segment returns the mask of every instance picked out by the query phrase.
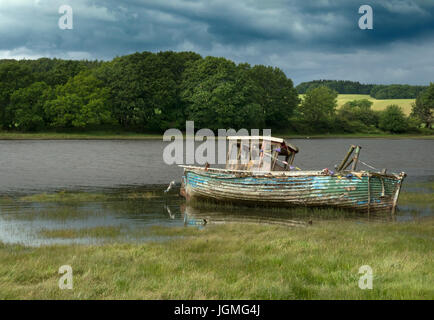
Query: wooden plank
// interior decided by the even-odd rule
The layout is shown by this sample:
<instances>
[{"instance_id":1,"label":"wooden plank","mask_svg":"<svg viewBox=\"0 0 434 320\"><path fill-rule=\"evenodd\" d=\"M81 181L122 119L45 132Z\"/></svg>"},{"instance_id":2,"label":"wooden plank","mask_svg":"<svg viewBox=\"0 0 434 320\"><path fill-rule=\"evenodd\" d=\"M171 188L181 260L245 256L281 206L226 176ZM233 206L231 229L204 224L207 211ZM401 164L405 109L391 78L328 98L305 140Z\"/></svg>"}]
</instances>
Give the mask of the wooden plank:
<instances>
[{"instance_id":1,"label":"wooden plank","mask_svg":"<svg viewBox=\"0 0 434 320\"><path fill-rule=\"evenodd\" d=\"M406 175L405 173L402 173L400 174L401 178L399 182L399 184L395 192L394 199L393 198L393 203L391 211L392 216L395 216L396 210L396 208L398 200L402 185L403 179L404 179Z\"/></svg>"},{"instance_id":2,"label":"wooden plank","mask_svg":"<svg viewBox=\"0 0 434 320\"><path fill-rule=\"evenodd\" d=\"M360 146L357 146L355 151L355 155L353 159L354 160L352 166L352 171L355 171L357 167L358 161L359 156L361 148Z\"/></svg>"},{"instance_id":3,"label":"wooden plank","mask_svg":"<svg viewBox=\"0 0 434 320\"><path fill-rule=\"evenodd\" d=\"M354 159L351 159L345 166L343 169L344 170L340 170L342 171L346 170L353 162Z\"/></svg>"},{"instance_id":4,"label":"wooden plank","mask_svg":"<svg viewBox=\"0 0 434 320\"><path fill-rule=\"evenodd\" d=\"M368 179L368 210L367 208L368 212L368 219L370 216L370 211L371 199L370 184L370 180L371 176L369 174Z\"/></svg>"},{"instance_id":5,"label":"wooden plank","mask_svg":"<svg viewBox=\"0 0 434 320\"><path fill-rule=\"evenodd\" d=\"M355 148L355 146L353 145L351 145L346 155L340 164L337 169L337 171L341 171L344 167L345 164L348 160Z\"/></svg>"},{"instance_id":6,"label":"wooden plank","mask_svg":"<svg viewBox=\"0 0 434 320\"><path fill-rule=\"evenodd\" d=\"M255 175L259 176L262 175L279 176L283 177L288 176L323 176L322 170L314 170L292 171L265 172L259 170L257 171L251 171L231 169L209 168L208 170L209 172L224 173L242 173L248 175ZM392 173L384 174L373 172L369 172L369 174L372 176L382 177L394 179L400 179L401 177L400 175ZM180 167L185 169L192 170L204 171L203 167L187 165L177 165ZM362 175L367 176L368 172L361 171Z\"/></svg>"},{"instance_id":7,"label":"wooden plank","mask_svg":"<svg viewBox=\"0 0 434 320\"><path fill-rule=\"evenodd\" d=\"M228 136L227 139L230 140L265 140L279 143L283 143L285 141L281 138L279 138L267 136Z\"/></svg>"}]
</instances>

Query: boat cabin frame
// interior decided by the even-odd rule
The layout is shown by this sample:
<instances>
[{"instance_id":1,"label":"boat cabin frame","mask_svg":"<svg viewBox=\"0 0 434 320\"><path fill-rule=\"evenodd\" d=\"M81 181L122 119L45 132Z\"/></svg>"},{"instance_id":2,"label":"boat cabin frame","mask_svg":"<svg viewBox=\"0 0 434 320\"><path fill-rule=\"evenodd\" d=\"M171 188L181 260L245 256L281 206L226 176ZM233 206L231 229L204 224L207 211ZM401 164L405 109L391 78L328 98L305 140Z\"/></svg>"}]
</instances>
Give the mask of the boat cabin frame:
<instances>
[{"instance_id":1,"label":"boat cabin frame","mask_svg":"<svg viewBox=\"0 0 434 320\"><path fill-rule=\"evenodd\" d=\"M258 171L289 171L294 161L296 153L299 151L297 147L287 143L284 139L267 136L227 136L228 144L228 149L226 165L226 169L235 170Z\"/></svg>"}]
</instances>

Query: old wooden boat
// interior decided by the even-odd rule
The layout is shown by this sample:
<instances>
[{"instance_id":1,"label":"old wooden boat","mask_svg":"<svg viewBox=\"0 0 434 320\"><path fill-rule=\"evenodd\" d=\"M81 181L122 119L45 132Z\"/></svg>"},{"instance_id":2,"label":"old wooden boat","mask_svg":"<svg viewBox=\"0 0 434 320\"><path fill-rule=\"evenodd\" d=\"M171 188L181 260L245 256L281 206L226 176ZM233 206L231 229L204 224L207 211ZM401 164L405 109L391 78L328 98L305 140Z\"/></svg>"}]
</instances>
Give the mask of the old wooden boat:
<instances>
[{"instance_id":1,"label":"old wooden boat","mask_svg":"<svg viewBox=\"0 0 434 320\"><path fill-rule=\"evenodd\" d=\"M305 171L293 166L295 155L299 152L298 148L279 138L261 136L253 137L228 137L228 154L225 168L217 168L193 166L182 166L184 170L181 188L181 194L189 201L196 198L210 199L222 202L229 202L252 205L330 207L369 212L387 211L394 214L402 184L406 174L387 173L384 168L381 172L371 171L357 171L361 146L351 146L341 163L332 170L326 169Z\"/></svg>"}]
</instances>

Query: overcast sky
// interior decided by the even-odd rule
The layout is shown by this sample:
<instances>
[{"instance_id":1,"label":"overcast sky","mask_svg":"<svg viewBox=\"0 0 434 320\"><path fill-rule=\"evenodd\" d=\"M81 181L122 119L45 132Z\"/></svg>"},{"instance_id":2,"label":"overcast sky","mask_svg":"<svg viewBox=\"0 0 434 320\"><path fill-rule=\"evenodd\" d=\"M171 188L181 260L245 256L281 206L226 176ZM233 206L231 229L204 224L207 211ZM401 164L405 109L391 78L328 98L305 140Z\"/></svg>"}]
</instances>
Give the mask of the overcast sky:
<instances>
[{"instance_id":1,"label":"overcast sky","mask_svg":"<svg viewBox=\"0 0 434 320\"><path fill-rule=\"evenodd\" d=\"M194 51L202 55L222 56L238 62L279 66L296 83L317 79L339 79L359 81L365 83L394 83L427 84L434 79L434 0L379 0L373 1L357 0L123 0L0 0L0 58L26 58L53 57L77 59L108 59L138 51ZM358 25L359 7L364 4L372 5L374 18L373 30L361 30ZM61 16L58 12L61 5L70 5L73 10L73 30L61 30L58 26L58 21Z\"/></svg>"}]
</instances>

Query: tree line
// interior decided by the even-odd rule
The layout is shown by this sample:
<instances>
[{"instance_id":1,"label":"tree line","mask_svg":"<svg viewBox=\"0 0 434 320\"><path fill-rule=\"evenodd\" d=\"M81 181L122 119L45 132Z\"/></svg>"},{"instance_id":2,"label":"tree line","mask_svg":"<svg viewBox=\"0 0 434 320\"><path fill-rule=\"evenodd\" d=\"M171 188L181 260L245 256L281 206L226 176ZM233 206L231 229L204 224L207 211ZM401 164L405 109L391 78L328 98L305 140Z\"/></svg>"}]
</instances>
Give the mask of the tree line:
<instances>
[{"instance_id":1,"label":"tree line","mask_svg":"<svg viewBox=\"0 0 434 320\"><path fill-rule=\"evenodd\" d=\"M351 101L338 110L336 101L337 91L324 84L306 89L304 98L300 99L291 79L279 68L261 65L252 66L246 63L237 64L225 58L203 57L193 52L143 52L115 58L110 61L79 61L43 58L36 60L0 60L0 128L4 130L27 131L104 130L108 131L163 132L169 128L184 129L186 120L194 120L197 128L223 129L234 128L270 128L279 132L308 133L339 132L400 132L419 131L421 127L432 128L432 104L434 100L433 85L418 95L411 117L405 117L399 107L394 106L383 112L376 112L370 109L371 103L367 100ZM393 129L388 125L394 123Z\"/></svg>"},{"instance_id":2,"label":"tree line","mask_svg":"<svg viewBox=\"0 0 434 320\"><path fill-rule=\"evenodd\" d=\"M406 85L398 84L385 85L367 84L362 84L358 82L339 80L316 80L312 81L300 83L296 88L299 94L305 94L309 89L313 89L321 86L325 86L336 91L340 94L367 94L376 99L415 99L423 91L427 89L427 86Z\"/></svg>"},{"instance_id":3,"label":"tree line","mask_svg":"<svg viewBox=\"0 0 434 320\"><path fill-rule=\"evenodd\" d=\"M402 110L398 105L392 104L386 107L385 110L377 111L371 109L373 102L367 99L360 99L349 101L337 109L337 99L338 93L326 86L320 86L307 90L301 103L295 110L294 116L290 119L289 123L290 131L301 133L309 132L316 133L371 133L380 134L384 132L393 133L419 133L432 134L434 107L434 83L431 83L427 88L418 95L416 100L412 105L412 110L410 115L406 116Z\"/></svg>"},{"instance_id":4,"label":"tree line","mask_svg":"<svg viewBox=\"0 0 434 320\"><path fill-rule=\"evenodd\" d=\"M161 52L157 53L143 52L116 58L109 62L91 61L68 61L56 59L22 60L0 60L0 125L3 130L38 131L52 129L91 128L118 128L126 130L161 132L169 128L184 128L186 120L194 120L201 126L213 129L228 127L240 128L257 127L282 127L298 103L298 95L291 80L280 69L261 65L238 64L223 58L208 57L204 58L194 52Z\"/></svg>"}]
</instances>

